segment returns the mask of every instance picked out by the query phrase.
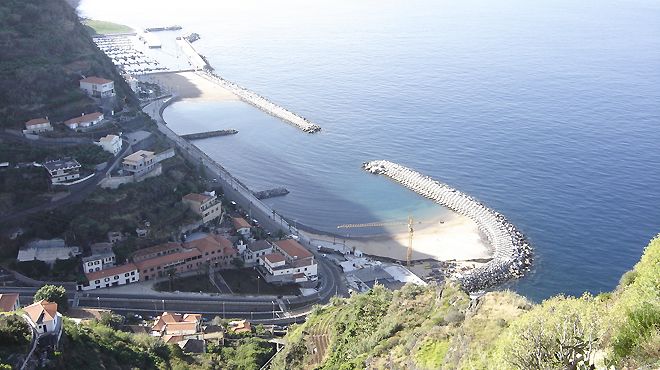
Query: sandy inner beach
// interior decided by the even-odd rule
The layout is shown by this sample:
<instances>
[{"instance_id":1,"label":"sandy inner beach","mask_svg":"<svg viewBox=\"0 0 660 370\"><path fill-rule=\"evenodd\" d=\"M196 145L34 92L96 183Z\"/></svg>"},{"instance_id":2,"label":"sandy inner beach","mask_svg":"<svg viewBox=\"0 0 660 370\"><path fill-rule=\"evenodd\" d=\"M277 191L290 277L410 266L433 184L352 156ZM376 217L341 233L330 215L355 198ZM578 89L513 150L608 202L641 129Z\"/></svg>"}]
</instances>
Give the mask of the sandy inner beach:
<instances>
[{"instance_id":1,"label":"sandy inner beach","mask_svg":"<svg viewBox=\"0 0 660 370\"><path fill-rule=\"evenodd\" d=\"M228 90L214 83L194 72L181 72L177 73L166 73L149 76L146 81L156 83L165 88L173 92L183 100L196 100L219 101L233 101L240 100L237 96Z\"/></svg>"},{"instance_id":2,"label":"sandy inner beach","mask_svg":"<svg viewBox=\"0 0 660 370\"><path fill-rule=\"evenodd\" d=\"M415 225L413 244L413 259L418 260L431 258L439 261L458 260L467 260L492 258L492 252L489 247L487 241L483 239L476 224L466 217L455 213L432 220L426 220L424 225ZM354 247L370 255L392 258L405 261L408 242L407 226L396 226L388 229L386 234L374 236L356 237L350 237L345 241L348 248ZM333 236L306 232L302 232L315 243L321 245L333 244ZM335 242L342 245L345 238L336 238Z\"/></svg>"}]
</instances>

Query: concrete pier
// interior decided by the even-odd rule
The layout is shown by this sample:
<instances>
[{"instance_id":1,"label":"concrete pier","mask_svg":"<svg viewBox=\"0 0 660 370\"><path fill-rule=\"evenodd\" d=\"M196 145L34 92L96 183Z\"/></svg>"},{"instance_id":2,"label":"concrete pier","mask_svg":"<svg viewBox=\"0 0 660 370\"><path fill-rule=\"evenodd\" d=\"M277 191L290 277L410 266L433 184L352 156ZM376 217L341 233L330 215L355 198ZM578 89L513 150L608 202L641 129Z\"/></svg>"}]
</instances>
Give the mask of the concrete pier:
<instances>
[{"instance_id":1,"label":"concrete pier","mask_svg":"<svg viewBox=\"0 0 660 370\"><path fill-rule=\"evenodd\" d=\"M363 168L370 173L384 175L401 184L411 190L473 220L486 237L493 249L493 259L482 266L466 274L459 274L455 276L467 291L472 292L494 286L512 278L520 277L530 268L532 261L532 250L524 235L502 215L491 209L472 197L436 180L408 168L392 162L381 160L364 163Z\"/></svg>"},{"instance_id":2,"label":"concrete pier","mask_svg":"<svg viewBox=\"0 0 660 370\"><path fill-rule=\"evenodd\" d=\"M307 119L290 111L270 101L266 98L239 85L223 78L211 72L205 71L199 73L206 78L218 84L236 95L245 102L252 105L257 108L294 126L307 133L315 133L320 131L321 127L313 123Z\"/></svg>"},{"instance_id":3,"label":"concrete pier","mask_svg":"<svg viewBox=\"0 0 660 370\"><path fill-rule=\"evenodd\" d=\"M220 136L224 136L233 135L238 133L238 131L234 129L230 129L226 130L216 130L212 131L179 135L183 138L187 140L195 140L213 137Z\"/></svg>"}]
</instances>

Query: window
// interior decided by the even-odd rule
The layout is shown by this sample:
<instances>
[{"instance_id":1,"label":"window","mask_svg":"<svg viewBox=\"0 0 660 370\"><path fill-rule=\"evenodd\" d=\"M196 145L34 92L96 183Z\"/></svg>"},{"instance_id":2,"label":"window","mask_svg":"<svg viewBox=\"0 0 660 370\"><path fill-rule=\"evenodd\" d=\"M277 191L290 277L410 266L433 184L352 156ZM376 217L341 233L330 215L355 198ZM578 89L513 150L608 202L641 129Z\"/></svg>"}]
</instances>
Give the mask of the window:
<instances>
[{"instance_id":1,"label":"window","mask_svg":"<svg viewBox=\"0 0 660 370\"><path fill-rule=\"evenodd\" d=\"M125 273L124 276L127 277L129 276L129 273Z\"/></svg>"},{"instance_id":2,"label":"window","mask_svg":"<svg viewBox=\"0 0 660 370\"><path fill-rule=\"evenodd\" d=\"M116 274L114 277L114 280L118 280L119 278L118 274L117 276Z\"/></svg>"},{"instance_id":3,"label":"window","mask_svg":"<svg viewBox=\"0 0 660 370\"><path fill-rule=\"evenodd\" d=\"M95 280L95 284L99 284L100 282L100 280Z\"/></svg>"},{"instance_id":4,"label":"window","mask_svg":"<svg viewBox=\"0 0 660 370\"><path fill-rule=\"evenodd\" d=\"M104 281L107 282L111 280L109 278L105 278Z\"/></svg>"}]
</instances>

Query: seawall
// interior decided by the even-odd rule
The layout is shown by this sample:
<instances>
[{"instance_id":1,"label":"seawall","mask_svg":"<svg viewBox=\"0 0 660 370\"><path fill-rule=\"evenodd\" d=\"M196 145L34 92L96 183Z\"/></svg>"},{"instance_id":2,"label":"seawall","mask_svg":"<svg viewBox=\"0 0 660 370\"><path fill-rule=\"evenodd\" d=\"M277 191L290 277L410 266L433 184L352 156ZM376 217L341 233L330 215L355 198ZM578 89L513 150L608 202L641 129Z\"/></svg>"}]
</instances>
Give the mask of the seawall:
<instances>
[{"instance_id":1,"label":"seawall","mask_svg":"<svg viewBox=\"0 0 660 370\"><path fill-rule=\"evenodd\" d=\"M233 93L245 102L300 129L304 132L309 133L315 133L320 131L321 127L305 118L290 111L285 108L274 103L264 97L233 82L227 80L211 72L205 71L198 73L211 81L216 83Z\"/></svg>"},{"instance_id":2,"label":"seawall","mask_svg":"<svg viewBox=\"0 0 660 370\"><path fill-rule=\"evenodd\" d=\"M363 167L367 172L386 176L399 183L411 190L473 220L485 235L493 250L493 259L466 274L459 274L455 276L467 291L471 292L485 289L504 282L509 279L521 277L530 268L532 261L532 248L523 234L501 214L487 207L476 199L449 186L413 170L392 162L380 160L365 163Z\"/></svg>"},{"instance_id":3,"label":"seawall","mask_svg":"<svg viewBox=\"0 0 660 370\"><path fill-rule=\"evenodd\" d=\"M198 53L194 47L187 39L177 39L177 43L182 51L186 56L193 67L203 77L213 82L230 91L237 96L243 101L259 109L292 125L307 133L315 133L321 130L320 126L299 115L288 110L287 109L272 102L266 98L248 89L226 79L212 72L213 69L202 55Z\"/></svg>"}]
</instances>

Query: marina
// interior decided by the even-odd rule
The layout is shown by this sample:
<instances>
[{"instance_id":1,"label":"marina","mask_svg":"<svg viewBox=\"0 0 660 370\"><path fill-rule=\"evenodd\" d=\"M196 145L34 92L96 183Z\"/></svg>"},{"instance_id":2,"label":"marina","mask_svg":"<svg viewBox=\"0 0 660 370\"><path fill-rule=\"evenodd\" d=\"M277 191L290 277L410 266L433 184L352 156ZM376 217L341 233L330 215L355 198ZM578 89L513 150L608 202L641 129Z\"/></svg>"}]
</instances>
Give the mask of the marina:
<instances>
[{"instance_id":1,"label":"marina","mask_svg":"<svg viewBox=\"0 0 660 370\"><path fill-rule=\"evenodd\" d=\"M465 274L456 274L455 277L467 291L473 292L488 288L504 282L512 278L518 278L523 276L525 271L529 270L532 262L532 248L522 233L502 215L486 206L474 198L447 185L413 170L392 162L380 160L365 163L362 168L373 174L384 175L401 184L407 188L444 206L459 214L469 217L477 224L480 230L486 237L493 250L493 258L485 264Z\"/></svg>"}]
</instances>

